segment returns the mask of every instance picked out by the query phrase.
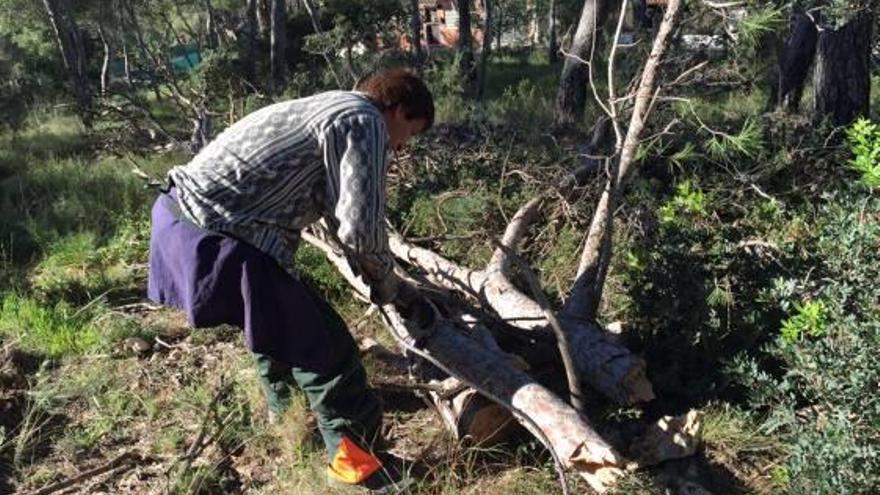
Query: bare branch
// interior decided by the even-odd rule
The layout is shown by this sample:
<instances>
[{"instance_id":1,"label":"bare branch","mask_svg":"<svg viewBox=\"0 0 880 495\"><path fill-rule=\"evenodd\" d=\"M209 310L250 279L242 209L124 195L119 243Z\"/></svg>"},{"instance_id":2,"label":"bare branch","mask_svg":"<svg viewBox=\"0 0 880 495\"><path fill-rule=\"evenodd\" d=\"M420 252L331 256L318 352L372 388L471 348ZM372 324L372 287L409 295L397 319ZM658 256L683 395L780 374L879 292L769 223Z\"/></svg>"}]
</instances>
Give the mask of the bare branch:
<instances>
[{"instance_id":1,"label":"bare branch","mask_svg":"<svg viewBox=\"0 0 880 495\"><path fill-rule=\"evenodd\" d=\"M508 252L516 253L519 245L527 232L529 227L536 219L541 207L546 199L546 195L539 195L529 201L521 207L507 225L501 242L501 246L496 249L486 271L499 270L504 274L508 274L510 266Z\"/></svg>"},{"instance_id":2,"label":"bare branch","mask_svg":"<svg viewBox=\"0 0 880 495\"><path fill-rule=\"evenodd\" d=\"M655 78L679 11L680 0L670 0L650 53L642 72L627 132L620 151L616 171L612 173L607 182L594 214L581 256L577 274L577 278L563 313L593 320L598 309L611 250L611 241L613 225L613 213L617 198L624 183L635 155L655 94Z\"/></svg>"}]
</instances>

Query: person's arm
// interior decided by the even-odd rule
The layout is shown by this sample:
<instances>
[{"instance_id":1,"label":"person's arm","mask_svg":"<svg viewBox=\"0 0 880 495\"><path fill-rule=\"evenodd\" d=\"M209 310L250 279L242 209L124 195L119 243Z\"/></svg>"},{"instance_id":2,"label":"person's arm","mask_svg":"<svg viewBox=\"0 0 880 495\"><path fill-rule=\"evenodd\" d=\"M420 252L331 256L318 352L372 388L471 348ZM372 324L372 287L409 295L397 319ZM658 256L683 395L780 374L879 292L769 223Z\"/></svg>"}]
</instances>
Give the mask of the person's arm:
<instances>
[{"instance_id":1,"label":"person's arm","mask_svg":"<svg viewBox=\"0 0 880 495\"><path fill-rule=\"evenodd\" d=\"M327 174L328 213L324 216L331 230L345 250L346 257L371 288L371 299L380 304L393 301L397 295L400 280L393 270L393 258L388 247L388 241L385 226L385 187L387 168L387 155L386 151L387 135L383 118L370 114L361 114L338 120L330 124L323 130L321 140Z\"/></svg>"}]
</instances>

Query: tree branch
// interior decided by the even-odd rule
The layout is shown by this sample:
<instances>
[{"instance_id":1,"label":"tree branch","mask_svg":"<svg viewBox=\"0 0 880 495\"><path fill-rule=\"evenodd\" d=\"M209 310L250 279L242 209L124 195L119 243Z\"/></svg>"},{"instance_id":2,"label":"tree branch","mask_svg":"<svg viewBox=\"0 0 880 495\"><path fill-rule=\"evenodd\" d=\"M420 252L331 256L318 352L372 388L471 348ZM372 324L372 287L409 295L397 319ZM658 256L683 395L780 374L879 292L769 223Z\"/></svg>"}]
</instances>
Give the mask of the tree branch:
<instances>
[{"instance_id":1,"label":"tree branch","mask_svg":"<svg viewBox=\"0 0 880 495\"><path fill-rule=\"evenodd\" d=\"M574 317L595 319L599 305L610 258L614 208L631 167L649 112L655 89L655 79L679 12L681 0L669 0L664 17L654 41L651 52L644 66L636 94L634 106L625 138L619 146L619 155L616 170L612 170L596 208L580 260L576 280L563 312Z\"/></svg>"}]
</instances>

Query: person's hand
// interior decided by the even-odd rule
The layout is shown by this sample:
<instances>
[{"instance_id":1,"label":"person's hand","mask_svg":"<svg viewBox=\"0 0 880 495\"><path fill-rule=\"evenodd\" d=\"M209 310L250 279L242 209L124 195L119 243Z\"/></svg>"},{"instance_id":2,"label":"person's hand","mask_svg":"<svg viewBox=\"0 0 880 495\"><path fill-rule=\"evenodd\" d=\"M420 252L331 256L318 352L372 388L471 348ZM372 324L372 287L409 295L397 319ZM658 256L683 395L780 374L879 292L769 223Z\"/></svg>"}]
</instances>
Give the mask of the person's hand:
<instances>
[{"instance_id":1,"label":"person's hand","mask_svg":"<svg viewBox=\"0 0 880 495\"><path fill-rule=\"evenodd\" d=\"M399 287L397 296L393 304L402 317L409 322L414 323L420 330L428 330L433 327L436 319L435 309L425 297L420 292L420 291L408 283L404 283Z\"/></svg>"}]
</instances>

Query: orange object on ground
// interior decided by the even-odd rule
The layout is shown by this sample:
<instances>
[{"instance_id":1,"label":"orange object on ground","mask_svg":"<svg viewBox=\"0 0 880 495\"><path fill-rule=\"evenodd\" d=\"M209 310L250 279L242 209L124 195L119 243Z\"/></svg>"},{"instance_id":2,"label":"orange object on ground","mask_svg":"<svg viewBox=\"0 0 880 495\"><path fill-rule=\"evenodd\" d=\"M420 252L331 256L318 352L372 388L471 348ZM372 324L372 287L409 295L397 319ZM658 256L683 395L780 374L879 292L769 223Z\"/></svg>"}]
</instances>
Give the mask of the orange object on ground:
<instances>
[{"instance_id":1,"label":"orange object on ground","mask_svg":"<svg viewBox=\"0 0 880 495\"><path fill-rule=\"evenodd\" d=\"M329 474L339 481L346 483L354 484L362 482L376 471L381 468L381 463L376 457L362 449L347 437L343 437L331 464L328 467Z\"/></svg>"}]
</instances>

